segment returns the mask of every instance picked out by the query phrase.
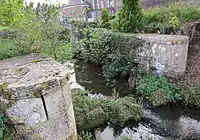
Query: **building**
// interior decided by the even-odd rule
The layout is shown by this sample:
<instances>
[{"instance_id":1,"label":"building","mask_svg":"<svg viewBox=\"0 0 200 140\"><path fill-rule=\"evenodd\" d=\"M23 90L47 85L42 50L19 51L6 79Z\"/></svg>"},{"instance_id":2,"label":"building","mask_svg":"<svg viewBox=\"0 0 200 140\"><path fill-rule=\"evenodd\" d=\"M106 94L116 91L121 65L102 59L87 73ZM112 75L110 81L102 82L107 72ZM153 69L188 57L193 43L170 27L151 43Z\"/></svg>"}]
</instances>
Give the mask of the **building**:
<instances>
[{"instance_id":1,"label":"building","mask_svg":"<svg viewBox=\"0 0 200 140\"><path fill-rule=\"evenodd\" d=\"M90 11L87 16L91 22L98 18L101 12L102 8L107 8L109 11L111 16L112 15L116 15L117 12L122 5L122 0L69 0L69 1L68 5L63 5L63 12L67 17L71 19L84 18L85 15L84 10L86 8L90 8ZM150 8L156 6L162 6L166 7L169 3L174 2L188 2L194 1L193 3L197 1L198 0L141 0L141 5L142 3L143 8Z\"/></svg>"},{"instance_id":2,"label":"building","mask_svg":"<svg viewBox=\"0 0 200 140\"><path fill-rule=\"evenodd\" d=\"M91 10L89 11L91 12L87 13L87 17L88 17L90 21L93 21L98 18L101 12L102 8L107 8L109 11L111 15L115 15L122 4L122 0L85 0L85 2L84 2L81 0L69 0L69 1L68 5L63 5L63 12L68 18L73 19L84 18L86 16L85 9L88 8Z\"/></svg>"}]
</instances>

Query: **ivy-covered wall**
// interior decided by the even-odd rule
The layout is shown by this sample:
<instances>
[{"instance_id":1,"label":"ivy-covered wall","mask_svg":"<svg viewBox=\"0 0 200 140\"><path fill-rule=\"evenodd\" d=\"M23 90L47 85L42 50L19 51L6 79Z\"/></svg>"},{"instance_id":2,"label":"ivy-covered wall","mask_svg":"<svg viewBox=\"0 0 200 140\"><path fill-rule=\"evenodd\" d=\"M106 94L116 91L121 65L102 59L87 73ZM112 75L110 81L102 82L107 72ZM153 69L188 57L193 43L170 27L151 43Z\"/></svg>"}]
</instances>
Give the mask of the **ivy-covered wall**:
<instances>
[{"instance_id":1,"label":"ivy-covered wall","mask_svg":"<svg viewBox=\"0 0 200 140\"><path fill-rule=\"evenodd\" d=\"M106 79L109 80L122 76L130 75L134 73L134 69L137 63L142 70L153 71L161 75L165 75L177 78L183 74L185 70L187 57L188 45L189 38L186 36L179 36L152 34L129 34L112 32L104 29L94 29L88 34L88 38L74 43L76 49L77 47L79 52L81 52L79 57L102 66L103 70L103 74Z\"/></svg>"}]
</instances>

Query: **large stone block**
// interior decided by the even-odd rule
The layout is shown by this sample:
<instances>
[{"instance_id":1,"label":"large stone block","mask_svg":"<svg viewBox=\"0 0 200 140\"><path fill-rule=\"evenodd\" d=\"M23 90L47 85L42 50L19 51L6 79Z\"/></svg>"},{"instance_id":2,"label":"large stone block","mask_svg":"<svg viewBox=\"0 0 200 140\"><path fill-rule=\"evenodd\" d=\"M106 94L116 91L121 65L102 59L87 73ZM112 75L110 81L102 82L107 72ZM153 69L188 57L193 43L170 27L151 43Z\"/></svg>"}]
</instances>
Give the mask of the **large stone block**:
<instances>
[{"instance_id":1,"label":"large stone block","mask_svg":"<svg viewBox=\"0 0 200 140\"><path fill-rule=\"evenodd\" d=\"M69 87L69 76L68 72L64 66L57 62L49 58L38 56L24 56L20 57L17 57L6 60L0 61L0 108L6 111L9 117L12 119L19 134L21 134L25 140L76 140L76 128L73 109L71 94Z\"/></svg>"},{"instance_id":2,"label":"large stone block","mask_svg":"<svg viewBox=\"0 0 200 140\"><path fill-rule=\"evenodd\" d=\"M140 67L147 69L149 71L154 71L158 74L161 75L165 75L169 77L176 78L178 78L184 74L186 67L188 50L189 42L189 38L188 36L174 35L170 35L150 34L142 34L136 36L144 41L143 46L144 47L140 47L135 51L131 53L131 50L130 52L130 56L134 56L134 61L138 62Z\"/></svg>"}]
</instances>

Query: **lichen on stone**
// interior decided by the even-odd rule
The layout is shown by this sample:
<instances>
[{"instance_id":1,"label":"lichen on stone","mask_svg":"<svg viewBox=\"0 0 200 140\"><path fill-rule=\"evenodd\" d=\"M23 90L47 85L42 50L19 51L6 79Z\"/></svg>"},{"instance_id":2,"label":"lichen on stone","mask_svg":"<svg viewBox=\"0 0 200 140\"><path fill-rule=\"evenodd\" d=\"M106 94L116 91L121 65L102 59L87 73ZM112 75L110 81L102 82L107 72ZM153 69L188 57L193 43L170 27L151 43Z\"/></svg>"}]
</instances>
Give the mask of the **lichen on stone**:
<instances>
[{"instance_id":1,"label":"lichen on stone","mask_svg":"<svg viewBox=\"0 0 200 140\"><path fill-rule=\"evenodd\" d=\"M42 91L37 91L33 93L33 96L37 98L40 98L42 94Z\"/></svg>"},{"instance_id":2,"label":"lichen on stone","mask_svg":"<svg viewBox=\"0 0 200 140\"><path fill-rule=\"evenodd\" d=\"M49 83L45 82L41 84L40 87L41 90L47 89L49 85L47 84Z\"/></svg>"}]
</instances>

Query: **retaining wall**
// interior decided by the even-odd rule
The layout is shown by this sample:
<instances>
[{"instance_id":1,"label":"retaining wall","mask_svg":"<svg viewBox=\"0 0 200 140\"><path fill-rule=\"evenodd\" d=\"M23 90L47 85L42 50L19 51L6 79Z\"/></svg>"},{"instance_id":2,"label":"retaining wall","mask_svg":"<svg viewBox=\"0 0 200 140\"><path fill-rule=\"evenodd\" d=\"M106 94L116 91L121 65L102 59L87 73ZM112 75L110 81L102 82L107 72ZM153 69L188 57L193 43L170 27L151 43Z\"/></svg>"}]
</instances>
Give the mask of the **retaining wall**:
<instances>
[{"instance_id":1,"label":"retaining wall","mask_svg":"<svg viewBox=\"0 0 200 140\"><path fill-rule=\"evenodd\" d=\"M135 55L135 61L140 64L139 65L140 67L149 71L153 71L160 75L165 75L169 77L176 78L180 78L178 77L183 76L186 69L189 42L189 38L188 36L174 35L170 35L150 34L141 34L136 37L143 40L143 46L138 48Z\"/></svg>"}]
</instances>

